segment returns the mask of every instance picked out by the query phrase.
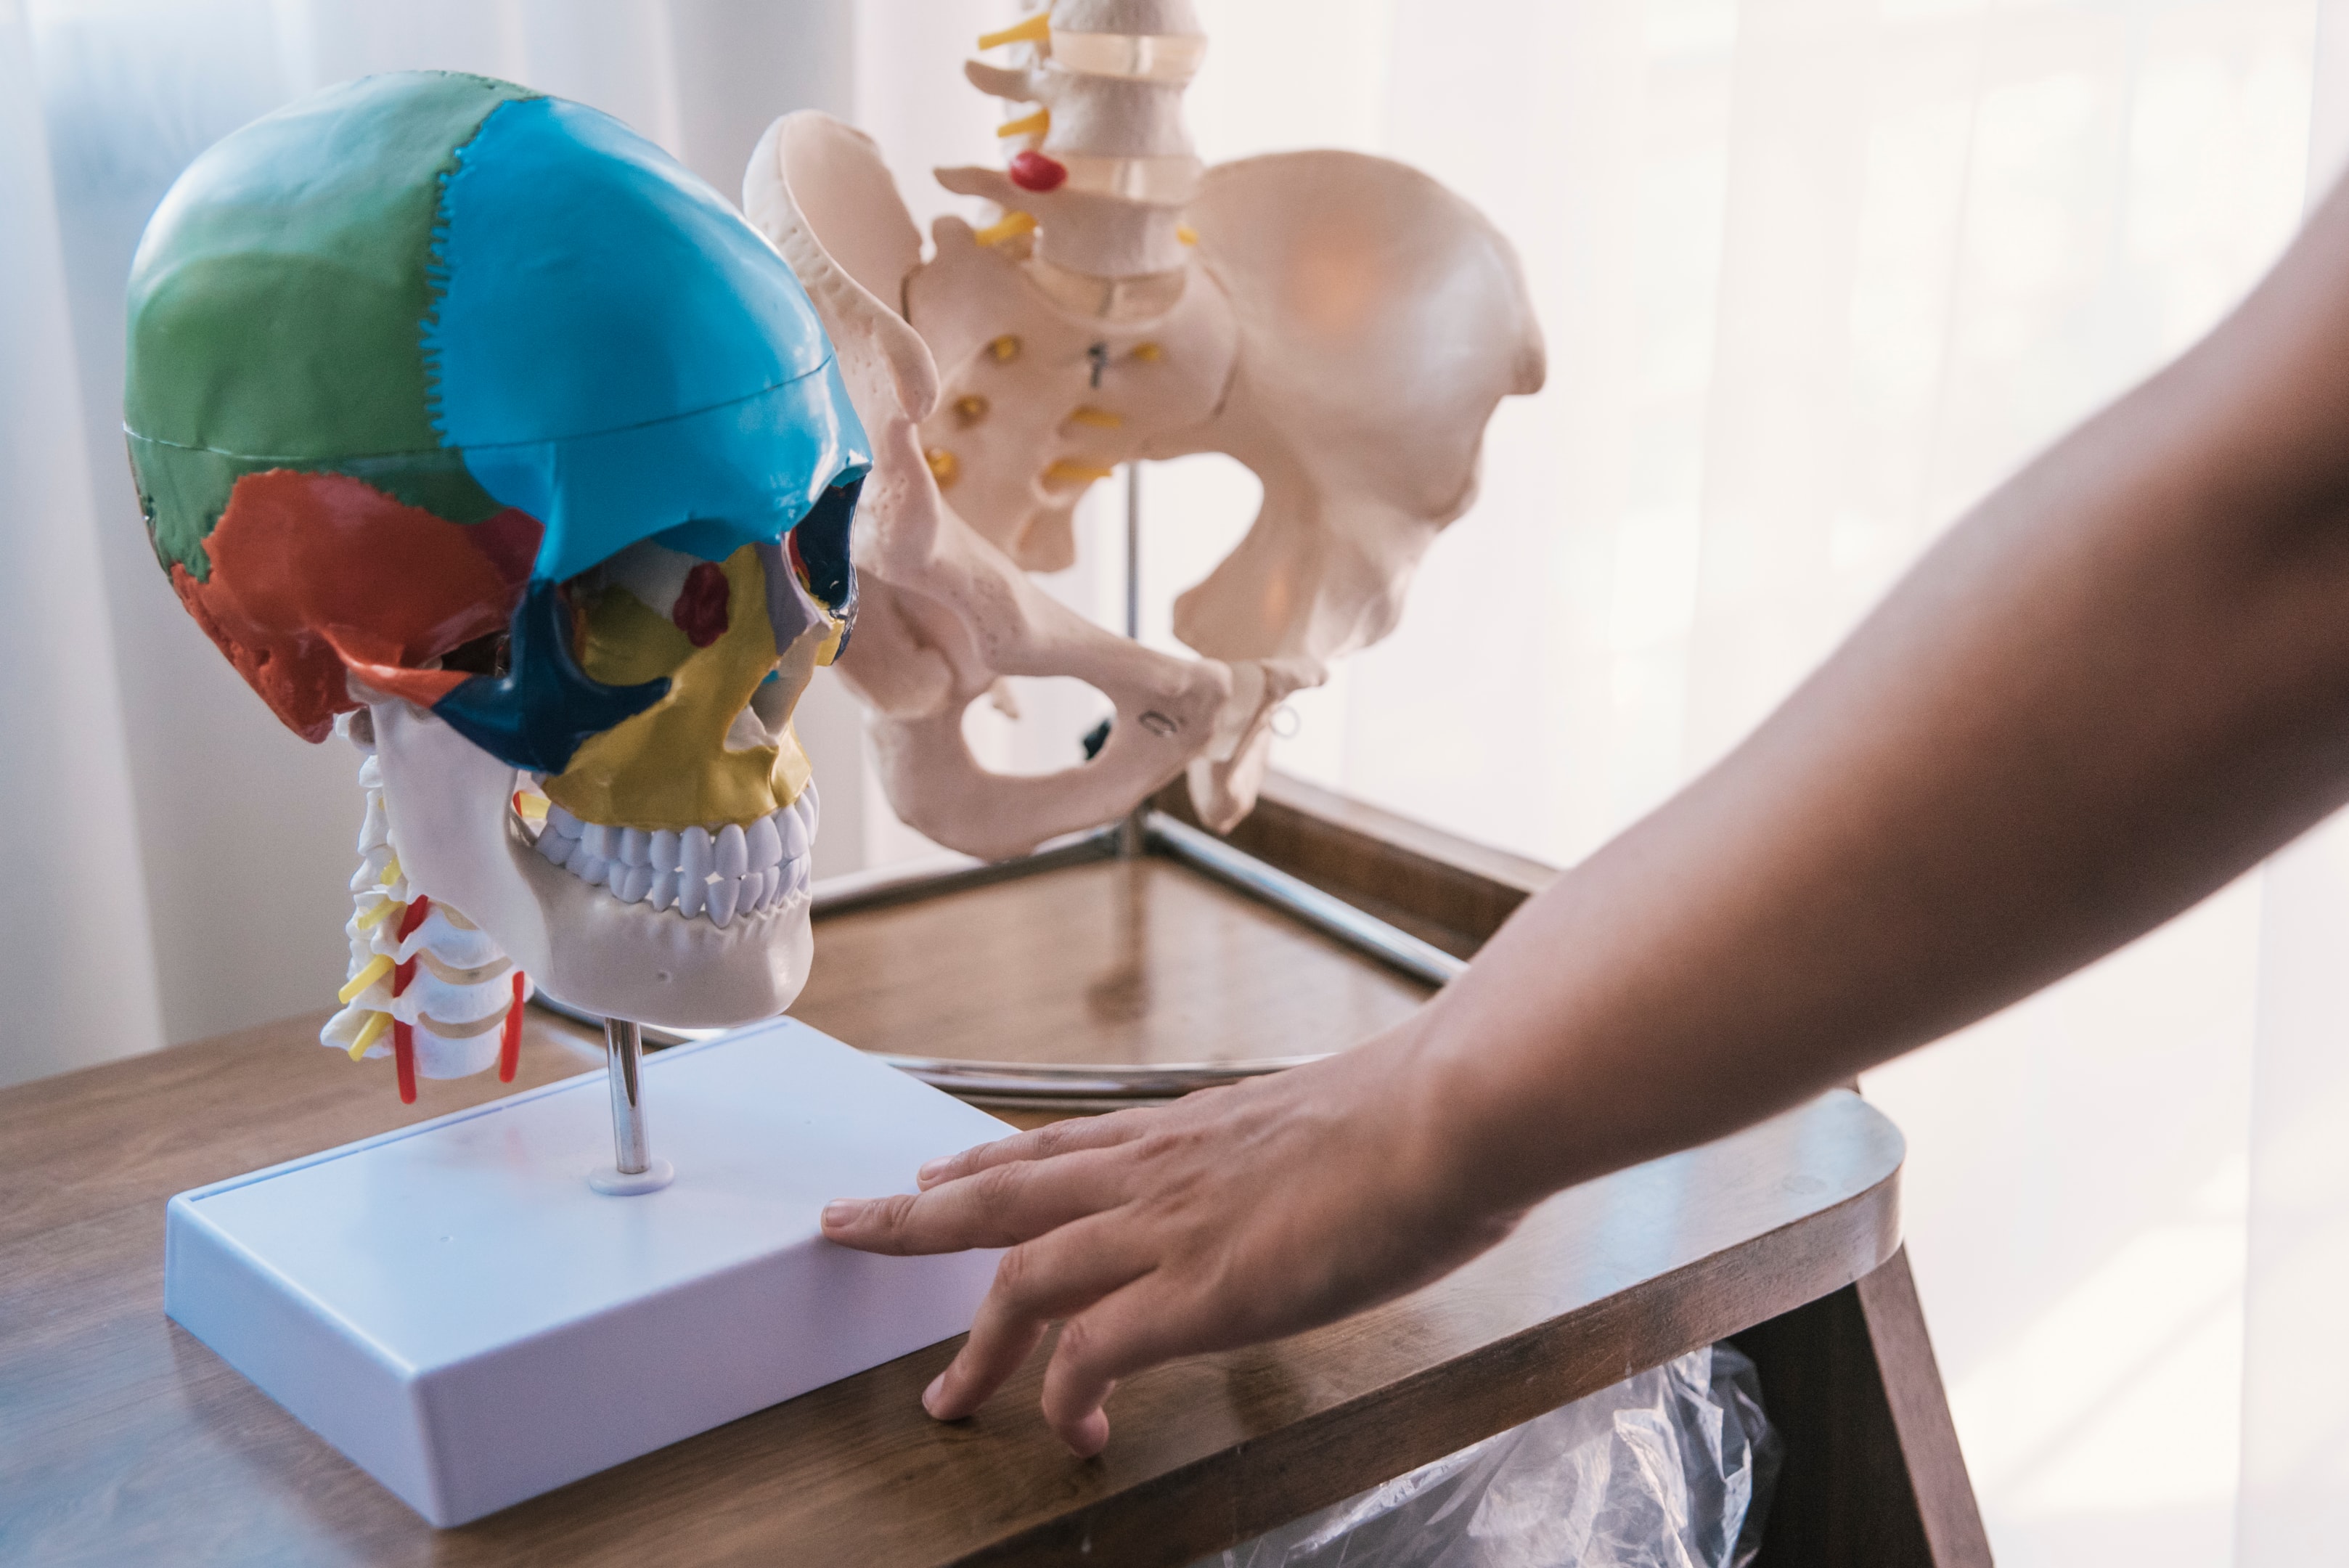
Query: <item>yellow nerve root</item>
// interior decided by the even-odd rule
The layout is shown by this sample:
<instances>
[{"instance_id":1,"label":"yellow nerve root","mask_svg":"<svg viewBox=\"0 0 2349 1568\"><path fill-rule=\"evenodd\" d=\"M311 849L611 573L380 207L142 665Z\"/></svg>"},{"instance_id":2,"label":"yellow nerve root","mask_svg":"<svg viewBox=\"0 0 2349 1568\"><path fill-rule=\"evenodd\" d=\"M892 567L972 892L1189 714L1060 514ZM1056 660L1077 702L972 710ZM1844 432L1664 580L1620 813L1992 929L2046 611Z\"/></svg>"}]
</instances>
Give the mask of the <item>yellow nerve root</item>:
<instances>
[{"instance_id":1,"label":"yellow nerve root","mask_svg":"<svg viewBox=\"0 0 2349 1568\"><path fill-rule=\"evenodd\" d=\"M1195 246L1198 242L1198 234L1195 229L1187 224L1178 224L1175 232L1178 242L1186 246Z\"/></svg>"},{"instance_id":2,"label":"yellow nerve root","mask_svg":"<svg viewBox=\"0 0 2349 1568\"><path fill-rule=\"evenodd\" d=\"M1050 29L1050 15L1048 9L1038 13L1008 28L981 35L978 41L978 47L982 50L1019 43L1044 43L1049 39Z\"/></svg>"},{"instance_id":3,"label":"yellow nerve root","mask_svg":"<svg viewBox=\"0 0 2349 1568\"><path fill-rule=\"evenodd\" d=\"M388 858L378 880L378 886L388 888L399 879L401 873L400 864L396 856Z\"/></svg>"},{"instance_id":4,"label":"yellow nerve root","mask_svg":"<svg viewBox=\"0 0 2349 1568\"><path fill-rule=\"evenodd\" d=\"M1048 468L1043 477L1047 484L1084 483L1111 477L1114 472L1112 468L1078 463L1065 460L1056 460Z\"/></svg>"},{"instance_id":5,"label":"yellow nerve root","mask_svg":"<svg viewBox=\"0 0 2349 1568\"><path fill-rule=\"evenodd\" d=\"M395 967L393 961L388 955L378 954L343 986L337 994L339 1002L347 1004L385 975L389 973Z\"/></svg>"},{"instance_id":6,"label":"yellow nerve root","mask_svg":"<svg viewBox=\"0 0 2349 1568\"><path fill-rule=\"evenodd\" d=\"M387 898L357 919L357 929L362 931L369 930L382 922L396 911L406 911L408 905Z\"/></svg>"},{"instance_id":7,"label":"yellow nerve root","mask_svg":"<svg viewBox=\"0 0 2349 1568\"><path fill-rule=\"evenodd\" d=\"M1068 422L1110 430L1120 429L1123 423L1122 416L1114 412L1088 405L1077 408L1068 417Z\"/></svg>"},{"instance_id":8,"label":"yellow nerve root","mask_svg":"<svg viewBox=\"0 0 2349 1568\"><path fill-rule=\"evenodd\" d=\"M1051 118L1050 109L1040 109L1028 115L998 125L996 135L1000 139L1034 135L1040 137L1049 132Z\"/></svg>"},{"instance_id":9,"label":"yellow nerve root","mask_svg":"<svg viewBox=\"0 0 2349 1568\"><path fill-rule=\"evenodd\" d=\"M1015 210L1008 213L997 222L977 231L974 237L982 246L992 246L1012 238L1030 233L1038 227L1038 221L1030 213Z\"/></svg>"},{"instance_id":10,"label":"yellow nerve root","mask_svg":"<svg viewBox=\"0 0 2349 1568\"><path fill-rule=\"evenodd\" d=\"M374 1011L361 1028L348 1052L349 1059L355 1063L360 1060L374 1043L393 1021L391 1013Z\"/></svg>"}]
</instances>

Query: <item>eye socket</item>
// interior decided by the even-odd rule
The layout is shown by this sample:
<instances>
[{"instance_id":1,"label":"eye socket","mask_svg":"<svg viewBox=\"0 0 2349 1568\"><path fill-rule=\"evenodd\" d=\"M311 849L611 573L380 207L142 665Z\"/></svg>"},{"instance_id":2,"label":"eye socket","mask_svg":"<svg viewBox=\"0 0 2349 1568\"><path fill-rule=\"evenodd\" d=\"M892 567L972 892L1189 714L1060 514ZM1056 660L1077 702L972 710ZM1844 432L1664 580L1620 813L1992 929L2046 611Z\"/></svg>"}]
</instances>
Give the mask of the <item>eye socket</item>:
<instances>
[{"instance_id":1,"label":"eye socket","mask_svg":"<svg viewBox=\"0 0 2349 1568\"><path fill-rule=\"evenodd\" d=\"M843 619L853 619L855 585L850 548L851 534L862 479L832 487L792 530L786 539L791 557L809 592Z\"/></svg>"},{"instance_id":2,"label":"eye socket","mask_svg":"<svg viewBox=\"0 0 2349 1568\"><path fill-rule=\"evenodd\" d=\"M535 579L527 587L508 625L512 640L505 659L512 668L503 675L477 674L461 681L432 704L434 712L463 736L507 764L547 775L565 772L581 743L657 703L671 688L666 677L629 685L610 685L593 680L580 667L569 645L576 624L559 585Z\"/></svg>"},{"instance_id":3,"label":"eye socket","mask_svg":"<svg viewBox=\"0 0 2349 1568\"><path fill-rule=\"evenodd\" d=\"M510 672L512 638L510 628L502 628L463 643L444 654L440 660L442 669L473 674L503 677Z\"/></svg>"}]
</instances>

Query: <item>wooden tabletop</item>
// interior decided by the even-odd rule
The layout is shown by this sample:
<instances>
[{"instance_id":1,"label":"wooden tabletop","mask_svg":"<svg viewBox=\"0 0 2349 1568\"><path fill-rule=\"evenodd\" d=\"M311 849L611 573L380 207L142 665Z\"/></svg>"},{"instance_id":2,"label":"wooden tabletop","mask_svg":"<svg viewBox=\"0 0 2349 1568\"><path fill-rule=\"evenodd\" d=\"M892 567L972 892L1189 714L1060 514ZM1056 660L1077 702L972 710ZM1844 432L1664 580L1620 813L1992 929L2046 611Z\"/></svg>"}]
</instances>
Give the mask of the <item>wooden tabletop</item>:
<instances>
[{"instance_id":1,"label":"wooden tabletop","mask_svg":"<svg viewBox=\"0 0 2349 1568\"><path fill-rule=\"evenodd\" d=\"M1899 1134L1857 1096L1837 1093L1733 1138L1564 1193L1536 1210L1506 1242L1445 1281L1351 1321L1267 1347L1187 1360L1127 1381L1112 1402L1114 1439L1101 1458L1080 1462L1053 1441L1036 1411L1040 1363L1027 1369L970 1421L942 1427L921 1414L916 1396L954 1349L942 1344L452 1532L435 1532L161 1314L163 1205L171 1193L479 1102L502 1090L490 1076L426 1085L419 1106L401 1107L379 1063L355 1066L311 1043L308 1018L0 1092L0 1563L699 1563L914 1565L988 1563L1181 1564L1861 1278L1897 1248ZM951 1032L934 998L905 997L919 1024L890 1018L874 978L900 949L869 932L865 959L840 941L809 1019L832 1029L855 1010L887 1048ZM1210 963L1186 943L1136 971L1153 997L1244 987L1268 944L1247 942ZM522 1055L523 1086L591 1069L598 1055L575 1030L534 1013ZM1292 978L1352 958L1275 948ZM1375 1011L1398 1002L1375 986L1326 975L1297 985L1352 987ZM970 1017L1017 1002L964 994ZM1069 1002L1067 1028L1081 1027L1089 1003Z\"/></svg>"},{"instance_id":2,"label":"wooden tabletop","mask_svg":"<svg viewBox=\"0 0 2349 1568\"><path fill-rule=\"evenodd\" d=\"M815 965L792 1015L863 1048L904 1056L1019 1064L1153 1065L1285 1058L1340 1051L1404 1018L1423 1002L1428 989L1267 908L1164 858L1074 864L1041 875L818 920Z\"/></svg>"}]
</instances>

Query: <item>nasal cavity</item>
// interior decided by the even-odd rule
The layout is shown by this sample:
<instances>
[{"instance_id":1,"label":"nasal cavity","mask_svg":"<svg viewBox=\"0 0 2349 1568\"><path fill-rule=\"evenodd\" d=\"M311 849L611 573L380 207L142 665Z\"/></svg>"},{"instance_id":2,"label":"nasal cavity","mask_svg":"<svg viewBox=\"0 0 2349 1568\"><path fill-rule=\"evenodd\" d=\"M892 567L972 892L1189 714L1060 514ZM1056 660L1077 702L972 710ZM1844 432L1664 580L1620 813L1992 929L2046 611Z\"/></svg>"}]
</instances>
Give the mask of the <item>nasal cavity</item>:
<instances>
[{"instance_id":1,"label":"nasal cavity","mask_svg":"<svg viewBox=\"0 0 2349 1568\"><path fill-rule=\"evenodd\" d=\"M730 585L722 568L715 563L702 562L691 568L672 609L671 618L695 648L706 648L719 639L728 629Z\"/></svg>"}]
</instances>

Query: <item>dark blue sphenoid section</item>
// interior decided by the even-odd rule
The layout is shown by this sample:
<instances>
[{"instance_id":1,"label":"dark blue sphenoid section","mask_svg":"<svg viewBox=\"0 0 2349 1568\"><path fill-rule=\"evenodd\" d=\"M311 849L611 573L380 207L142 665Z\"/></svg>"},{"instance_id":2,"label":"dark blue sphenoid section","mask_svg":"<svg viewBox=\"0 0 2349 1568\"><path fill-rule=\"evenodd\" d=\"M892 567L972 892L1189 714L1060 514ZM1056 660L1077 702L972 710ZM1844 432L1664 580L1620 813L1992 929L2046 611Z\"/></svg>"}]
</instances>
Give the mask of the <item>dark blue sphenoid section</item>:
<instances>
[{"instance_id":1,"label":"dark blue sphenoid section","mask_svg":"<svg viewBox=\"0 0 2349 1568\"><path fill-rule=\"evenodd\" d=\"M552 776L564 771L585 741L651 707L667 693L670 683L665 677L633 686L609 686L595 681L580 667L571 652L571 611L557 583L533 578L512 617L507 673L476 675L456 687L433 706L435 713L475 744L511 765Z\"/></svg>"}]
</instances>

